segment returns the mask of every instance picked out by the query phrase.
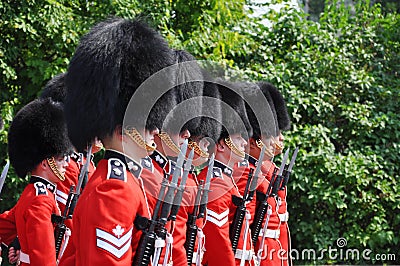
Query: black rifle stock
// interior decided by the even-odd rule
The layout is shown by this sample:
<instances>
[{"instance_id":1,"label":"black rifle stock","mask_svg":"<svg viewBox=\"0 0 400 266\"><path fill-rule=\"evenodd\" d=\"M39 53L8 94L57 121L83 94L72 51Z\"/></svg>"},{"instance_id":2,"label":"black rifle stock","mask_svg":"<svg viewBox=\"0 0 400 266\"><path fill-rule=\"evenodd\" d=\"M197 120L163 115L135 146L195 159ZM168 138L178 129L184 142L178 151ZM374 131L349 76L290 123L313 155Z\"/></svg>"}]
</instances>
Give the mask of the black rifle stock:
<instances>
[{"instance_id":1,"label":"black rifle stock","mask_svg":"<svg viewBox=\"0 0 400 266\"><path fill-rule=\"evenodd\" d=\"M191 265L192 263L193 256L194 252L194 248L197 236L197 233L198 227L196 223L198 217L199 207L202 191L204 187L204 182L202 179L199 183L194 205L193 213L189 214L187 224L186 240L184 246L186 250L187 257L187 261L188 265Z\"/></svg>"},{"instance_id":2,"label":"black rifle stock","mask_svg":"<svg viewBox=\"0 0 400 266\"><path fill-rule=\"evenodd\" d=\"M66 208L65 206L64 212L61 216L55 215L52 216L52 221L53 219L56 223L55 229L54 232L55 242L56 256L56 260L57 258L58 260L61 247L64 237L67 228L65 224L65 220L68 219L69 208L73 196L74 186L71 186L66 203Z\"/></svg>"},{"instance_id":3,"label":"black rifle stock","mask_svg":"<svg viewBox=\"0 0 400 266\"><path fill-rule=\"evenodd\" d=\"M232 197L233 204L237 206L237 207L233 221L231 225L230 236L232 247L233 252L235 253L236 251L240 235L242 229L243 221L245 217L246 213L246 208L245 204L246 202L246 198L249 188L251 180L253 175L254 170L252 167L249 172L247 181L244 193L243 194L243 198L238 197L234 195Z\"/></svg>"},{"instance_id":4,"label":"black rifle stock","mask_svg":"<svg viewBox=\"0 0 400 266\"><path fill-rule=\"evenodd\" d=\"M155 248L155 243L157 236L156 231L158 228L158 213L160 209L162 200L165 193L165 190L168 184L168 179L166 175L161 183L161 187L159 192L157 201L155 207L153 211L153 215L152 219L148 220L149 225L144 226L140 223L146 223L140 220L135 219L135 223L136 227L143 230L139 243L138 248L136 252L135 257L133 261L133 266L148 266L150 262L151 256L153 255ZM145 220L145 218L142 219Z\"/></svg>"},{"instance_id":5,"label":"black rifle stock","mask_svg":"<svg viewBox=\"0 0 400 266\"><path fill-rule=\"evenodd\" d=\"M267 203L268 198L271 194L272 189L278 168L274 168L274 169L268 188L266 193L265 194L261 192L257 191L257 199L260 203L257 208L253 223L252 222L251 229L251 234L252 240L254 245L256 245L257 240L262 227L262 224L266 216L268 208L268 201Z\"/></svg>"}]
</instances>

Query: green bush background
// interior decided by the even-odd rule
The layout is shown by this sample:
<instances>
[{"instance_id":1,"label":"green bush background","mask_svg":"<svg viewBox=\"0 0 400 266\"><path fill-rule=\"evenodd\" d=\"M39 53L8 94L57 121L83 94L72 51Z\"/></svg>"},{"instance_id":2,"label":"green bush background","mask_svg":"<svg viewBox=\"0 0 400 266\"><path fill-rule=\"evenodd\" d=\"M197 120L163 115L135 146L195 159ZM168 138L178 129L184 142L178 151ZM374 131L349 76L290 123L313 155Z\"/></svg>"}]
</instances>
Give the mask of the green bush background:
<instances>
[{"instance_id":1,"label":"green bush background","mask_svg":"<svg viewBox=\"0 0 400 266\"><path fill-rule=\"evenodd\" d=\"M245 8L246 0L208 0L92 1L53 0L41 1L0 1L0 101L1 115L5 121L5 128L0 134L0 165L4 166L7 159L7 130L14 115L21 107L39 95L44 84L56 74L65 71L80 37L95 23L112 15L131 18L141 14L169 41L171 47L189 50L198 59L215 61L233 70L230 74L251 81L266 80L275 84L285 96L292 120L292 129L285 133L288 147L300 146L299 154L289 186L289 198L290 224L293 247L300 251L307 249L321 250L336 246L336 240L343 236L347 241L346 248L371 249L371 260L338 258L332 259L325 257L321 260L305 259L295 264L400 264L400 199L399 194L400 124L399 111L400 79L400 15L394 12L383 12L379 5L373 5L366 1L359 1L352 10L338 1L327 1L318 22L307 20L307 14L287 6L277 12L272 9L262 17L251 16L251 11ZM0 209L4 211L14 205L27 182L16 177L11 168L1 195ZM375 260L373 254L396 254L396 261ZM270 23L262 23L262 19L267 19Z\"/></svg>"}]
</instances>

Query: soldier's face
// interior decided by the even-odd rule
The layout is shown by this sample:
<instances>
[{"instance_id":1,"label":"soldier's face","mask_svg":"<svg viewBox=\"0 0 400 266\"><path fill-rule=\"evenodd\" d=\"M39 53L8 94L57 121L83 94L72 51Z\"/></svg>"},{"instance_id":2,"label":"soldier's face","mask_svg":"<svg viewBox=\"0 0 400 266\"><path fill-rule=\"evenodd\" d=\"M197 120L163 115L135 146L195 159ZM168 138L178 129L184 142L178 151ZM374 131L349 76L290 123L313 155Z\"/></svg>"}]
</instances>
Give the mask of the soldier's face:
<instances>
[{"instance_id":1,"label":"soldier's face","mask_svg":"<svg viewBox=\"0 0 400 266\"><path fill-rule=\"evenodd\" d=\"M202 138L196 137L198 138L192 138L192 140L196 142L199 147L202 151L208 152L208 147L210 146L210 142L206 137ZM199 155L195 152L194 155L193 159L192 164L196 166L199 166L208 161L208 158L203 157ZM188 157L191 150L192 149L188 149L187 152L186 156Z\"/></svg>"},{"instance_id":2,"label":"soldier's face","mask_svg":"<svg viewBox=\"0 0 400 266\"><path fill-rule=\"evenodd\" d=\"M160 129L156 128L152 130L147 130L146 128L145 135L145 140L146 144L152 147L156 147L155 138L156 135L159 134L159 130Z\"/></svg>"},{"instance_id":3,"label":"soldier's face","mask_svg":"<svg viewBox=\"0 0 400 266\"><path fill-rule=\"evenodd\" d=\"M56 168L55 171L53 171L49 166L49 169L52 173L52 175L49 175L54 177L49 180L50 181L54 183L60 181L59 177L56 176L58 175L54 172L58 171L62 176L64 176L66 171L69 164L69 160L70 160L69 156L56 156L58 157L54 157L54 160Z\"/></svg>"},{"instance_id":4,"label":"soldier's face","mask_svg":"<svg viewBox=\"0 0 400 266\"><path fill-rule=\"evenodd\" d=\"M234 134L230 136L232 142L236 147L236 148L242 152L244 152L246 151L247 141L243 138L241 134ZM232 152L231 151L231 155L232 159L235 163L240 162L244 159L244 158Z\"/></svg>"},{"instance_id":5,"label":"soldier's face","mask_svg":"<svg viewBox=\"0 0 400 266\"><path fill-rule=\"evenodd\" d=\"M284 146L284 137L281 131L279 131L279 135L274 138L275 143L279 146L282 147ZM276 149L275 147L274 151L274 155L276 156L280 154L281 152L282 154L282 149Z\"/></svg>"}]
</instances>

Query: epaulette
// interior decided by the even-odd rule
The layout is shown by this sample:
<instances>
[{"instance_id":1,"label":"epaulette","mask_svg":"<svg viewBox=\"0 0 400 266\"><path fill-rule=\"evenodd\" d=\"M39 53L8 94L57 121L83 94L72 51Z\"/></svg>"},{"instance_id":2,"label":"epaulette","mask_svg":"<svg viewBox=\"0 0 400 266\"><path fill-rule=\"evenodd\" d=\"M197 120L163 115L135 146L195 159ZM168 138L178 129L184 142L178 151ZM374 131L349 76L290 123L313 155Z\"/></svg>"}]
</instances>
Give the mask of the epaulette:
<instances>
[{"instance_id":1,"label":"epaulette","mask_svg":"<svg viewBox=\"0 0 400 266\"><path fill-rule=\"evenodd\" d=\"M218 167L213 167L213 177L216 178L223 178L222 175L222 169Z\"/></svg>"},{"instance_id":2,"label":"epaulette","mask_svg":"<svg viewBox=\"0 0 400 266\"><path fill-rule=\"evenodd\" d=\"M140 176L142 170L142 166L137 162L120 152L113 150L106 150L105 154L104 155L104 159L107 159L109 162L109 169L108 171L110 172L110 161L113 161L118 160L118 161L115 166L115 162L111 163L114 169L115 167L114 173L110 173L114 176L111 178L115 179L126 180L126 171L129 170L129 172L137 178ZM124 175L120 174L121 175L118 175L123 169ZM123 166L119 165L123 163Z\"/></svg>"},{"instance_id":3,"label":"epaulette","mask_svg":"<svg viewBox=\"0 0 400 266\"><path fill-rule=\"evenodd\" d=\"M242 161L237 163L237 167L240 167L238 168L243 167L249 167L249 161L245 159L245 160Z\"/></svg>"},{"instance_id":4,"label":"epaulette","mask_svg":"<svg viewBox=\"0 0 400 266\"><path fill-rule=\"evenodd\" d=\"M256 166L257 166L258 162L259 161L255 158L251 156L249 156L248 160L249 164Z\"/></svg>"},{"instance_id":5,"label":"epaulette","mask_svg":"<svg viewBox=\"0 0 400 266\"><path fill-rule=\"evenodd\" d=\"M115 179L127 182L126 167L124 163L120 160L116 158L112 158L108 160L108 168L107 179Z\"/></svg>"},{"instance_id":6,"label":"epaulette","mask_svg":"<svg viewBox=\"0 0 400 266\"><path fill-rule=\"evenodd\" d=\"M141 164L143 168L147 169L152 172L153 172L154 168L154 166L150 157L147 156L141 159Z\"/></svg>"},{"instance_id":7,"label":"epaulette","mask_svg":"<svg viewBox=\"0 0 400 266\"><path fill-rule=\"evenodd\" d=\"M168 159L166 158L160 153L156 150L150 155L150 158L154 160L161 168L163 168L167 165L168 161Z\"/></svg>"},{"instance_id":8,"label":"epaulette","mask_svg":"<svg viewBox=\"0 0 400 266\"><path fill-rule=\"evenodd\" d=\"M78 163L79 161L80 163L81 158L80 154L79 154L75 152L73 152L70 156L71 159Z\"/></svg>"},{"instance_id":9,"label":"epaulette","mask_svg":"<svg viewBox=\"0 0 400 266\"><path fill-rule=\"evenodd\" d=\"M36 196L41 195L48 195L46 187L42 182L36 182L33 184L36 190Z\"/></svg>"},{"instance_id":10,"label":"epaulette","mask_svg":"<svg viewBox=\"0 0 400 266\"><path fill-rule=\"evenodd\" d=\"M231 177L233 173L233 169L218 161L214 161L214 168L216 167L221 169L222 173Z\"/></svg>"},{"instance_id":11,"label":"epaulette","mask_svg":"<svg viewBox=\"0 0 400 266\"><path fill-rule=\"evenodd\" d=\"M29 183L33 184L36 190L36 196L41 195L48 195L47 189L48 190L54 194L56 190L56 185L45 179L37 176L31 176Z\"/></svg>"}]
</instances>

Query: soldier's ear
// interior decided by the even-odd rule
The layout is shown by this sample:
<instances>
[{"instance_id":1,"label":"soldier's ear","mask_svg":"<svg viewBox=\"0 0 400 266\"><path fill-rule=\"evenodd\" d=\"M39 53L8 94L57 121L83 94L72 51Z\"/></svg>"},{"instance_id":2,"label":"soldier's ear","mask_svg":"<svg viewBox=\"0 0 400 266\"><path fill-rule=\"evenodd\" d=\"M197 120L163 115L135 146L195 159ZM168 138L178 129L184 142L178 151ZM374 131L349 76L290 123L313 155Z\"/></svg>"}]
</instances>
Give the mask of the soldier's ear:
<instances>
[{"instance_id":1,"label":"soldier's ear","mask_svg":"<svg viewBox=\"0 0 400 266\"><path fill-rule=\"evenodd\" d=\"M47 159L42 160L39 164L38 167L40 170L45 170L49 167Z\"/></svg>"},{"instance_id":2,"label":"soldier's ear","mask_svg":"<svg viewBox=\"0 0 400 266\"><path fill-rule=\"evenodd\" d=\"M223 151L224 153L225 148L225 144L223 139L219 140L216 146L217 151L222 153Z\"/></svg>"},{"instance_id":3,"label":"soldier's ear","mask_svg":"<svg viewBox=\"0 0 400 266\"><path fill-rule=\"evenodd\" d=\"M250 149L259 149L259 147L258 147L255 139L254 138L250 138L248 142L249 145L248 145Z\"/></svg>"}]
</instances>

